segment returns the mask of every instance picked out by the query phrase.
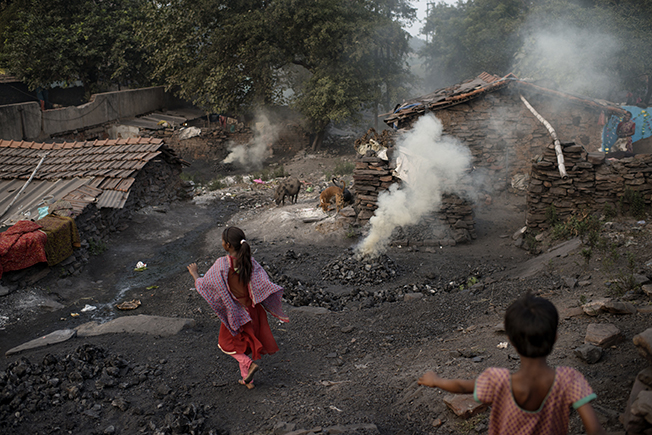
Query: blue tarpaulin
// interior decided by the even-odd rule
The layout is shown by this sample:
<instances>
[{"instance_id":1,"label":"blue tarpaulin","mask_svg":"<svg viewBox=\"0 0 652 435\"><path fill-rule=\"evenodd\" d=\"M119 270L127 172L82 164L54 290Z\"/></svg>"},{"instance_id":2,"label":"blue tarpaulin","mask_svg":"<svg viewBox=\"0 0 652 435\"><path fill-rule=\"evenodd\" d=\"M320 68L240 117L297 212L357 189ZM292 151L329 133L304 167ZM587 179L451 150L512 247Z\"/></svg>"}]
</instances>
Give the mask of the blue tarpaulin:
<instances>
[{"instance_id":1,"label":"blue tarpaulin","mask_svg":"<svg viewBox=\"0 0 652 435\"><path fill-rule=\"evenodd\" d=\"M632 113L632 121L636 124L635 133L632 137L632 142L652 136L652 118L650 114L652 112L652 108L641 108L637 106L622 106L622 109L626 110ZM623 116L618 116L612 115L603 129L601 151L605 152L609 152L618 138L616 134L616 129L619 123L623 120Z\"/></svg>"}]
</instances>

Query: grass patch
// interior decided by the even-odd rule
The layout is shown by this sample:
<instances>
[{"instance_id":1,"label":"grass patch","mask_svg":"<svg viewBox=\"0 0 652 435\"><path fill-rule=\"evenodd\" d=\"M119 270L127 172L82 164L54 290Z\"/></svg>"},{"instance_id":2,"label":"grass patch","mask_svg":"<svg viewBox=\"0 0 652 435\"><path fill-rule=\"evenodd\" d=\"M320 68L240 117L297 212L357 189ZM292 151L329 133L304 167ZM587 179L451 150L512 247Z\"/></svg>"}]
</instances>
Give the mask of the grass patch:
<instances>
[{"instance_id":1,"label":"grass patch","mask_svg":"<svg viewBox=\"0 0 652 435\"><path fill-rule=\"evenodd\" d=\"M226 187L226 183L224 182L222 178L217 178L212 180L208 183L206 187L207 187L209 191L213 191L225 188Z\"/></svg>"},{"instance_id":2,"label":"grass patch","mask_svg":"<svg viewBox=\"0 0 652 435\"><path fill-rule=\"evenodd\" d=\"M100 239L94 239L92 238L88 240L89 246L89 253L94 256L100 255L101 254L107 250L107 243Z\"/></svg>"},{"instance_id":3,"label":"grass patch","mask_svg":"<svg viewBox=\"0 0 652 435\"><path fill-rule=\"evenodd\" d=\"M621 210L624 210L627 205L627 207L630 215L637 219L643 219L647 216L644 196L641 192L634 190L627 186L623 194L620 199Z\"/></svg>"}]
</instances>

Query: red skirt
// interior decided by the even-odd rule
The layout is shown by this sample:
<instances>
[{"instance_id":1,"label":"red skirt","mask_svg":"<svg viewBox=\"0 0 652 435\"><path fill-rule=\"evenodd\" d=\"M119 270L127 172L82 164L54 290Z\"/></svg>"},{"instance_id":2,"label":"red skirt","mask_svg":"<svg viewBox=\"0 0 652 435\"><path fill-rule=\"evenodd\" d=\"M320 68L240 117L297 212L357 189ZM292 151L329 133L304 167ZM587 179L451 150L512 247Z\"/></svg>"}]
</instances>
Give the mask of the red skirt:
<instances>
[{"instance_id":1,"label":"red skirt","mask_svg":"<svg viewBox=\"0 0 652 435\"><path fill-rule=\"evenodd\" d=\"M261 355L268 354L272 354L278 351L279 349L268 323L267 314L262 305L258 304L255 308L249 307L246 308L252 320L241 327L241 332L234 337L229 331L223 323L221 326L218 341L219 346L222 351L228 354L251 354L252 360L259 360Z\"/></svg>"}]
</instances>

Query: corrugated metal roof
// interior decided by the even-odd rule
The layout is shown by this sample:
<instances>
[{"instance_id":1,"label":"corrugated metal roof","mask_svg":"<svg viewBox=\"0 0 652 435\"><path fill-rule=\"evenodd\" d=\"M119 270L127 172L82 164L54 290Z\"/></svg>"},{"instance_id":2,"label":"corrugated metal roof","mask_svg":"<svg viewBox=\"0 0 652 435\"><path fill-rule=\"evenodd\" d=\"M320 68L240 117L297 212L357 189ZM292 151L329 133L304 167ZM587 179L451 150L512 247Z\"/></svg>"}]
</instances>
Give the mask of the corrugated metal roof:
<instances>
[{"instance_id":1,"label":"corrugated metal roof","mask_svg":"<svg viewBox=\"0 0 652 435\"><path fill-rule=\"evenodd\" d=\"M498 90L511 85L520 86L536 92L549 94L575 101L584 105L593 106L597 109L614 112L624 112L621 108L615 104L602 100L598 100L543 88L519 79L514 74L509 74L503 78L484 72L475 78L450 87L440 89L430 94L409 100L397 107L384 121L390 125L397 121L421 115L427 110L434 111L439 110L477 98L484 94Z\"/></svg>"},{"instance_id":2,"label":"corrugated metal roof","mask_svg":"<svg viewBox=\"0 0 652 435\"><path fill-rule=\"evenodd\" d=\"M79 214L88 203L97 202L98 207L123 208L136 175L149 161L159 156L172 163L187 164L177 156L173 150L167 147L161 139L151 138L131 138L127 139L103 140L84 142L42 143L26 141L16 141L0 140L0 225L20 215L28 212L34 217L37 207L43 204L43 198L52 196L53 201L60 199L72 199L75 213ZM34 177L25 190L2 217L2 213L33 173ZM42 158L41 166L34 172Z\"/></svg>"},{"instance_id":3,"label":"corrugated metal roof","mask_svg":"<svg viewBox=\"0 0 652 435\"><path fill-rule=\"evenodd\" d=\"M0 226L10 226L19 220L28 218L38 216L38 207L48 205L57 199L61 199L71 192L79 188L89 181L89 179L73 178L71 179L62 179L54 181L34 180L29 184L14 203L7 211L1 219ZM26 180L13 179L15 180L0 180L0 213L4 212L25 184Z\"/></svg>"},{"instance_id":4,"label":"corrugated metal roof","mask_svg":"<svg viewBox=\"0 0 652 435\"><path fill-rule=\"evenodd\" d=\"M124 192L113 190L105 190L98 199L97 206L99 208L122 208L126 202L130 192Z\"/></svg>"}]
</instances>

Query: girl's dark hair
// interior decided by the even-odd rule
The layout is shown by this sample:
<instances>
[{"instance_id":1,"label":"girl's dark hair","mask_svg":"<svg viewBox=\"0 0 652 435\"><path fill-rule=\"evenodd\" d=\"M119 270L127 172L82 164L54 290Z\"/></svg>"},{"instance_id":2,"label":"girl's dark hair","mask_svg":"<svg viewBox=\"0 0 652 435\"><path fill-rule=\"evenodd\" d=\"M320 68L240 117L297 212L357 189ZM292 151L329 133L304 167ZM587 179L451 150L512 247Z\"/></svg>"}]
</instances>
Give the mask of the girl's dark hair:
<instances>
[{"instance_id":1,"label":"girl's dark hair","mask_svg":"<svg viewBox=\"0 0 652 435\"><path fill-rule=\"evenodd\" d=\"M246 240L244 232L240 228L234 227L228 227L223 231L222 238L223 240L228 243L236 250L235 267L240 279L244 284L248 284L251 278L253 267L251 257L251 252L249 244Z\"/></svg>"},{"instance_id":2,"label":"girl's dark hair","mask_svg":"<svg viewBox=\"0 0 652 435\"><path fill-rule=\"evenodd\" d=\"M551 302L543 298L534 296L530 292L515 301L507 308L504 322L507 335L519 354L526 357L535 358L548 356L552 351L556 339L559 316L556 308Z\"/></svg>"}]
</instances>

